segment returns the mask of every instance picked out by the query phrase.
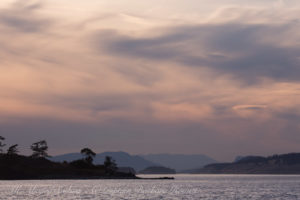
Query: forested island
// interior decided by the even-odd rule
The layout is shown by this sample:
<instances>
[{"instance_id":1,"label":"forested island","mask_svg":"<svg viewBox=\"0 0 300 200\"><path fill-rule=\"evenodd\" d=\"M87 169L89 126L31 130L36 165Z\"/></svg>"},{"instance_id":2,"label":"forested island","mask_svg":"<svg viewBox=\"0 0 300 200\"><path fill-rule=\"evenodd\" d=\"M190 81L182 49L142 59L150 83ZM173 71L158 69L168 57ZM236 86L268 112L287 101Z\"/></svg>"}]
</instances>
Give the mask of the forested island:
<instances>
[{"instance_id":1,"label":"forested island","mask_svg":"<svg viewBox=\"0 0 300 200\"><path fill-rule=\"evenodd\" d=\"M48 160L48 158L52 157L47 154L48 148L47 142L43 140L33 143L30 147L33 153L29 156L19 155L18 144L16 144L9 146L5 153L4 148L6 146L4 137L0 136L0 180L29 180L52 179L143 179L136 176L133 169L132 171L130 167L124 169L124 167L119 169L115 160L111 156L106 156L103 164L94 164L93 161L96 154L89 148L85 148L81 149L82 158L80 159L69 162L66 161L62 162L56 162ZM154 179L174 179L171 177L160 177Z\"/></svg>"},{"instance_id":2,"label":"forested island","mask_svg":"<svg viewBox=\"0 0 300 200\"><path fill-rule=\"evenodd\" d=\"M32 155L30 156L18 155L18 145L16 144L9 147L6 153L4 153L3 148L5 146L4 142L5 138L0 135L0 146L1 150L0 157L0 180L41 179L101 179L123 178L130 179L137 179L134 173L119 172L116 162L111 157L107 156L103 164L103 165L93 165L93 159L96 154L90 148L84 148L80 151L84 158L70 162L65 162L61 163L48 160L47 158L50 157L47 152L48 148L47 142L44 140L31 144Z\"/></svg>"},{"instance_id":3,"label":"forested island","mask_svg":"<svg viewBox=\"0 0 300 200\"><path fill-rule=\"evenodd\" d=\"M191 173L208 174L300 174L300 153L288 153L290 154L275 155L267 157L257 156L249 156L243 157L236 161L231 163L219 163L206 165L205 167L191 171Z\"/></svg>"}]
</instances>

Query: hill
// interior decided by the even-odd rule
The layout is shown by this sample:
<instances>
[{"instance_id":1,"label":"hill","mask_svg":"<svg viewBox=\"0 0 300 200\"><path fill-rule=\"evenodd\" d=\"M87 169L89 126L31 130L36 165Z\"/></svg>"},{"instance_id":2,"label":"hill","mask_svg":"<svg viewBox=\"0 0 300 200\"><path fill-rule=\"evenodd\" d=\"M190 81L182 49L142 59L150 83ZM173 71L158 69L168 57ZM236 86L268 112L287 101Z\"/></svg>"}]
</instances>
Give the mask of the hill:
<instances>
[{"instance_id":1,"label":"hill","mask_svg":"<svg viewBox=\"0 0 300 200\"><path fill-rule=\"evenodd\" d=\"M291 154L275 155L267 157L255 156L249 156L240 158L236 162L228 163L209 164L202 168L193 171L195 173L210 174L300 174L300 153L289 153Z\"/></svg>"},{"instance_id":2,"label":"hill","mask_svg":"<svg viewBox=\"0 0 300 200\"><path fill-rule=\"evenodd\" d=\"M139 155L143 158L152 162L161 164L163 166L175 169L178 172L191 169L199 168L212 163L216 163L217 161L205 155L200 154L196 155L192 155L174 154L151 154L147 155Z\"/></svg>"},{"instance_id":3,"label":"hill","mask_svg":"<svg viewBox=\"0 0 300 200\"><path fill-rule=\"evenodd\" d=\"M139 171L146 168L150 166L159 166L162 164L158 164L154 162L149 161L139 156L135 155L131 155L125 152L104 152L96 155L94 159L94 164L102 164L104 161L106 156L110 156L111 157L115 160L118 165L118 167L132 167L135 171ZM68 162L76 160L83 158L81 154L79 153L68 153L70 154L66 154L55 156L54 155L52 158L48 158L52 161L59 162L67 161Z\"/></svg>"}]
</instances>

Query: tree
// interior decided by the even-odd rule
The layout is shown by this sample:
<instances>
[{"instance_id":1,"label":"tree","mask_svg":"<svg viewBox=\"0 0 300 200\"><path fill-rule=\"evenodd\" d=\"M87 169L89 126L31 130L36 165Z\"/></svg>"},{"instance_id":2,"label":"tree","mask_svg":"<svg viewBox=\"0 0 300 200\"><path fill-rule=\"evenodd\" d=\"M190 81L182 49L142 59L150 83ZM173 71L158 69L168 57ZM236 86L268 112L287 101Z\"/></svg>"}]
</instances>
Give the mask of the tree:
<instances>
[{"instance_id":1,"label":"tree","mask_svg":"<svg viewBox=\"0 0 300 200\"><path fill-rule=\"evenodd\" d=\"M4 144L4 142L5 138L2 136L0 136L0 153L4 152L3 151L2 147L6 146L6 144Z\"/></svg>"},{"instance_id":2,"label":"tree","mask_svg":"<svg viewBox=\"0 0 300 200\"><path fill-rule=\"evenodd\" d=\"M42 158L49 157L49 155L47 153L48 148L47 143L45 140L43 140L32 144L31 147L30 147L33 152L32 157L37 158Z\"/></svg>"},{"instance_id":3,"label":"tree","mask_svg":"<svg viewBox=\"0 0 300 200\"><path fill-rule=\"evenodd\" d=\"M18 151L19 152L17 148L18 144L16 144L11 146L10 146L7 151L7 155L17 155Z\"/></svg>"},{"instance_id":4,"label":"tree","mask_svg":"<svg viewBox=\"0 0 300 200\"><path fill-rule=\"evenodd\" d=\"M92 164L93 160L96 155L96 153L94 153L91 149L87 148L83 148L81 151L81 155L82 154L85 156L85 160L87 163Z\"/></svg>"},{"instance_id":5,"label":"tree","mask_svg":"<svg viewBox=\"0 0 300 200\"><path fill-rule=\"evenodd\" d=\"M109 156L106 156L105 159L104 163L105 171L107 174L112 175L116 172L118 168L117 169L117 165L115 161L116 160L111 159L113 158Z\"/></svg>"}]
</instances>

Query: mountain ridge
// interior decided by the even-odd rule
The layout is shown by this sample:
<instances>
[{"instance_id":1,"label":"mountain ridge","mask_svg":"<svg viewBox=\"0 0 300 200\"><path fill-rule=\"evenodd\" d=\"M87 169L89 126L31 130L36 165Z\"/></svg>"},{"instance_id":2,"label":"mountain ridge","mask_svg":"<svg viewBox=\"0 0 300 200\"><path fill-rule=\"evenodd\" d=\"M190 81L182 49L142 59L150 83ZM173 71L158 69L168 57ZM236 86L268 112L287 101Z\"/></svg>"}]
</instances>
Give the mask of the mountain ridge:
<instances>
[{"instance_id":1,"label":"mountain ridge","mask_svg":"<svg viewBox=\"0 0 300 200\"><path fill-rule=\"evenodd\" d=\"M109 151L96 154L94 161L95 164L103 164L104 161L106 156L109 156L113 158L116 162L119 167L131 167L138 171L142 170L150 166L161 166L160 164L148 161L141 157L136 155L130 155L129 153L121 151L116 152ZM64 154L51 157L49 160L59 162L67 161L68 162L76 160L81 159L84 157L81 153L66 153L68 154Z\"/></svg>"},{"instance_id":2,"label":"mountain ridge","mask_svg":"<svg viewBox=\"0 0 300 200\"><path fill-rule=\"evenodd\" d=\"M212 163L216 163L217 161L205 155L201 154L193 154L189 155L185 154L170 154L166 153L158 154L134 155L128 153L123 151L118 151L116 152L112 151L108 151L97 154L94 160L94 164L101 164L104 162L105 156L111 156L115 160L119 167L131 167L138 171L144 170L148 167L157 166L166 167L174 169L178 172L184 171L185 170L198 168L206 165ZM69 153L55 156L49 159L52 161L61 162L66 161L68 162L84 158L83 155L79 153Z\"/></svg>"}]
</instances>

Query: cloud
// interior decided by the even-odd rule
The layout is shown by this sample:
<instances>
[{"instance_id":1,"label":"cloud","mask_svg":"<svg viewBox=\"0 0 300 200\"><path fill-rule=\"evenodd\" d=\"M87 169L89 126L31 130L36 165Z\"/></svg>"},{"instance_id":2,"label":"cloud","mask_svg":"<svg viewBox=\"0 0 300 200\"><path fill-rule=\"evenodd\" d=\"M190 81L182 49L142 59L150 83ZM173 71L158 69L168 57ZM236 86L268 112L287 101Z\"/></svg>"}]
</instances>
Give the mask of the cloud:
<instances>
[{"instance_id":1,"label":"cloud","mask_svg":"<svg viewBox=\"0 0 300 200\"><path fill-rule=\"evenodd\" d=\"M262 105L236 105L238 106L234 106L233 109L236 110L261 110L266 108L268 106Z\"/></svg>"},{"instance_id":2,"label":"cloud","mask_svg":"<svg viewBox=\"0 0 300 200\"><path fill-rule=\"evenodd\" d=\"M27 146L36 139L46 138L57 153L79 150L84 142L101 151L112 149L133 152L166 152L197 153L202 152L214 155L218 158L234 156L237 148L246 154L253 152L263 153L281 150L292 150L300 146L291 138L299 138L296 134L300 127L296 125L300 111L299 96L300 92L299 75L299 22L295 13L266 11L266 9L233 7L229 8L223 3L214 2L220 9L203 17L185 12L170 16L164 13L156 15L157 11L140 14L141 9L134 7L137 12L114 9L106 9L104 1L99 3L97 14L86 17L86 10L91 11L91 5L81 1L72 2L49 0L45 5L35 1L20 1L0 10L0 91L0 131L22 144L21 139L26 138ZM142 5L149 5L154 3L144 0ZM77 9L79 4L85 9ZM285 137L287 130L292 132ZM202 2L195 1L200 7ZM154 151L153 144L158 145ZM270 144L270 137L274 138ZM72 137L72 144L68 144Z\"/></svg>"},{"instance_id":3,"label":"cloud","mask_svg":"<svg viewBox=\"0 0 300 200\"><path fill-rule=\"evenodd\" d=\"M290 18L283 20L276 20L281 18L281 12L277 16L269 15L269 11L261 9L244 9L242 13L237 7L233 9L228 7L224 12L219 13L217 18L222 18L225 12L237 13L235 19L216 23L214 19L205 23L174 26L167 26L163 28L149 30L145 36L133 36L117 31L101 30L96 33L92 41L94 47L100 52L105 52L113 55L127 57L134 59L144 59L148 61L159 62L171 62L176 63L184 67L192 67L203 68L214 70L216 74L223 75L229 75L245 83L250 84L258 83L265 78L281 81L299 81L300 70L299 66L300 62L300 39L298 33L300 29L299 19L291 12ZM255 19L265 15L266 19L262 22L255 22ZM251 12L251 15L240 18L246 11Z\"/></svg>"},{"instance_id":4,"label":"cloud","mask_svg":"<svg viewBox=\"0 0 300 200\"><path fill-rule=\"evenodd\" d=\"M36 11L42 8L42 4L41 1L35 2L30 1L28 2L21 1L17 1L9 7L5 9L2 8L0 11L0 22L3 27L3 25L8 28L13 28L23 33L30 33L40 31L44 29L50 25L50 20L44 19L40 18L42 17L37 16Z\"/></svg>"}]
</instances>

